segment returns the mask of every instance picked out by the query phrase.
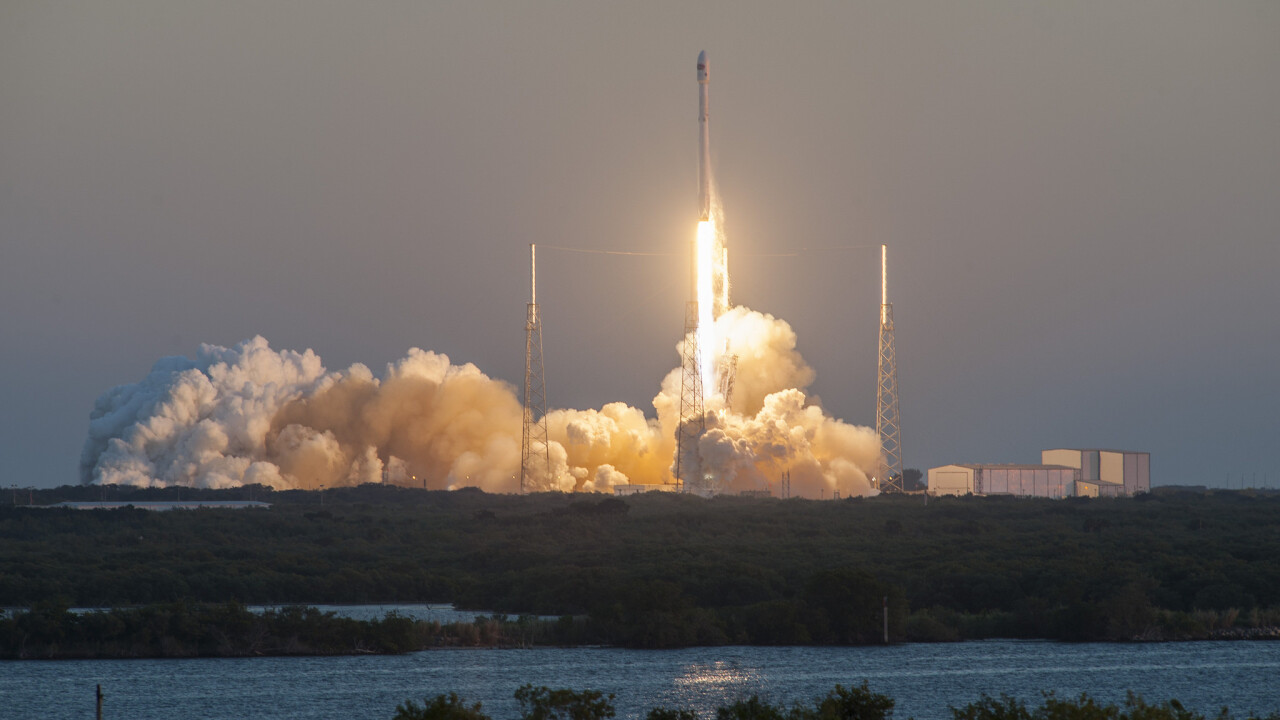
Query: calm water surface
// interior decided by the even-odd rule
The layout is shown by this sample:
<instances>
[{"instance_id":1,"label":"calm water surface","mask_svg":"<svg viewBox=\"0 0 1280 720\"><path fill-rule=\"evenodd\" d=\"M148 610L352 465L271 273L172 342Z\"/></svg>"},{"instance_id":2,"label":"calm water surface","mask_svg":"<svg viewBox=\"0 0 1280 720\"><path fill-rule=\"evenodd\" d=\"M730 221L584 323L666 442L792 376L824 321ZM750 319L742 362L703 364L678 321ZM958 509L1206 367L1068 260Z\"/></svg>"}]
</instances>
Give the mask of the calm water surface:
<instances>
[{"instance_id":1,"label":"calm water surface","mask_svg":"<svg viewBox=\"0 0 1280 720\"><path fill-rule=\"evenodd\" d=\"M1130 689L1152 700L1176 699L1207 714L1227 704L1235 715L1280 710L1280 642L1229 642L1115 645L1009 641L861 648L702 648L668 651L605 649L435 650L403 656L170 660L0 661L0 718L92 718L94 684L102 683L106 696L105 717L137 720L183 718L294 718L390 720L398 702L454 691L500 719L519 717L512 693L523 683L614 692L619 718L640 718L653 706L693 708L707 719L717 706L756 693L775 702L810 701L836 685L868 681L872 689L896 698L896 718L950 718L948 707L1004 692L1034 702L1042 689L1073 696L1085 691L1102 700L1121 701Z\"/></svg>"}]
</instances>

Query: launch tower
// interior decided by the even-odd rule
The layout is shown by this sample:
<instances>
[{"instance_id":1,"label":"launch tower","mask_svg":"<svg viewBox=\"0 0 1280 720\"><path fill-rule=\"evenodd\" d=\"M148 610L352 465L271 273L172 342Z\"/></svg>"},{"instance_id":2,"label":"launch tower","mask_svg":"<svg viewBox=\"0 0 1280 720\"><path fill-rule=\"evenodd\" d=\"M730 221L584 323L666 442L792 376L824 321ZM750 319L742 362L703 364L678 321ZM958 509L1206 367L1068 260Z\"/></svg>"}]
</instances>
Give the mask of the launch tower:
<instances>
[{"instance_id":1,"label":"launch tower","mask_svg":"<svg viewBox=\"0 0 1280 720\"><path fill-rule=\"evenodd\" d=\"M880 314L876 428L880 443L881 464L877 476L877 487L883 492L904 492L896 359L892 305L887 299L887 247L882 244L882 299Z\"/></svg>"},{"instance_id":2,"label":"launch tower","mask_svg":"<svg viewBox=\"0 0 1280 720\"><path fill-rule=\"evenodd\" d=\"M526 493L534 489L543 489L551 479L546 411L545 373L544 366L541 322L536 297L536 245L531 244L531 299L527 306L525 372L523 402L522 459L520 474L520 493Z\"/></svg>"},{"instance_id":3,"label":"launch tower","mask_svg":"<svg viewBox=\"0 0 1280 720\"><path fill-rule=\"evenodd\" d=\"M690 476L698 472L697 463L692 461L697 455L698 442L706 429L704 395L698 341L699 306L697 300L687 301L685 316L685 338L682 358L680 408L674 475L677 491L691 491L700 485L699 478Z\"/></svg>"}]
</instances>

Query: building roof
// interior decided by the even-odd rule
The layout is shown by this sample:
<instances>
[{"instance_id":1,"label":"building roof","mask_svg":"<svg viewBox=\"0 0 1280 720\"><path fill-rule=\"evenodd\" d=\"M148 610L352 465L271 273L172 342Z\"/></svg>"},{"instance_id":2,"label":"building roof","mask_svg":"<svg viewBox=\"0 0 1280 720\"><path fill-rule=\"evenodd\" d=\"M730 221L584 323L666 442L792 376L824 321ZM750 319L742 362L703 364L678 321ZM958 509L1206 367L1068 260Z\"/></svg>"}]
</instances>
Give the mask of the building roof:
<instances>
[{"instance_id":1,"label":"building roof","mask_svg":"<svg viewBox=\"0 0 1280 720\"><path fill-rule=\"evenodd\" d=\"M1125 450L1102 448L1049 448L1044 451L1066 450L1076 452L1103 452L1123 454L1142 454L1151 455L1148 451Z\"/></svg>"},{"instance_id":2,"label":"building roof","mask_svg":"<svg viewBox=\"0 0 1280 720\"><path fill-rule=\"evenodd\" d=\"M1076 468L1062 465L1030 464L1010 464L988 463L981 464L961 463L954 463L950 466L962 467L970 469L1031 469L1035 470L1044 469L1057 469L1076 470Z\"/></svg>"}]
</instances>

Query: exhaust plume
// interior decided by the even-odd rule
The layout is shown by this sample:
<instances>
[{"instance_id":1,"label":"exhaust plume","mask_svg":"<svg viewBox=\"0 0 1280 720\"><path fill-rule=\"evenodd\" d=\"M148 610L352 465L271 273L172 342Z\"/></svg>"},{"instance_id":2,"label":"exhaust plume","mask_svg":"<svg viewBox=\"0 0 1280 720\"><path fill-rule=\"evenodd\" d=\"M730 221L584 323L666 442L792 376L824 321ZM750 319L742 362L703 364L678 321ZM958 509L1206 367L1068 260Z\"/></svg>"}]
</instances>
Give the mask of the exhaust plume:
<instances>
[{"instance_id":1,"label":"exhaust plume","mask_svg":"<svg viewBox=\"0 0 1280 720\"><path fill-rule=\"evenodd\" d=\"M522 409L513 386L487 376L472 364L455 365L445 355L414 348L378 376L362 364L330 372L313 351L272 350L265 338L255 337L230 348L205 344L190 358L161 358L139 383L112 388L97 399L82 455L81 478L84 483L222 488L258 482L279 489L333 487L375 482L441 489L475 486L494 492L518 491ZM868 476L878 465L878 440L873 431L830 418L802 392L815 375L795 349L796 337L787 322L738 306L716 318L710 329L713 340L738 355L737 384L728 408L721 398L708 398L707 431L696 448L701 469L722 491L765 490L785 471L791 471L793 495L869 494ZM543 490L608 492L620 484L670 485L680 383L679 368L669 372L653 402L656 418L623 403L608 403L599 409L551 411L548 416L552 476L541 480Z\"/></svg>"}]
</instances>

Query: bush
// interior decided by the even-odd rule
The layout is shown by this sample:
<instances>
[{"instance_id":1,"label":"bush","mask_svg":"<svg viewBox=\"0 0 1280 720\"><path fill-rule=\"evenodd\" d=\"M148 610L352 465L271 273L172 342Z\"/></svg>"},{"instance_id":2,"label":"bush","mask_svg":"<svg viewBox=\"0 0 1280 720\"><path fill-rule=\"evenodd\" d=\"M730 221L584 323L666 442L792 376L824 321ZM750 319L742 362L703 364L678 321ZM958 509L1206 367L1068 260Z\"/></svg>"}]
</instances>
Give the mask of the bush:
<instances>
[{"instance_id":1,"label":"bush","mask_svg":"<svg viewBox=\"0 0 1280 720\"><path fill-rule=\"evenodd\" d=\"M1123 706L1112 704L1102 704L1085 694L1073 699L1060 699L1049 691L1040 706L1030 711L1023 703L1003 694L998 699L983 695L981 699L962 708L952 708L953 718L957 720L1207 720L1205 715L1186 709L1176 699L1152 705L1130 691ZM1224 707L1212 720L1230 720L1230 714Z\"/></svg>"},{"instance_id":2,"label":"bush","mask_svg":"<svg viewBox=\"0 0 1280 720\"><path fill-rule=\"evenodd\" d=\"M739 700L728 706L723 706L718 709L716 716L717 720L787 720L789 714L780 706L776 706L760 700L757 695L752 695L748 700Z\"/></svg>"},{"instance_id":3,"label":"bush","mask_svg":"<svg viewBox=\"0 0 1280 720\"><path fill-rule=\"evenodd\" d=\"M615 710L612 703L614 695L610 693L607 697L598 691L586 690L579 692L567 689L550 689L545 686L535 687L530 683L516 689L515 696L521 707L522 720L596 720L615 717Z\"/></svg>"},{"instance_id":4,"label":"bush","mask_svg":"<svg viewBox=\"0 0 1280 720\"><path fill-rule=\"evenodd\" d=\"M817 703L814 720L887 720L892 717L895 701L888 696L870 691L865 679L861 686L846 688L839 684L824 698Z\"/></svg>"},{"instance_id":5,"label":"bush","mask_svg":"<svg viewBox=\"0 0 1280 720\"><path fill-rule=\"evenodd\" d=\"M491 720L490 716L483 713L479 702L469 706L453 692L446 695L439 695L423 707L418 707L411 699L398 706L393 720Z\"/></svg>"}]
</instances>

